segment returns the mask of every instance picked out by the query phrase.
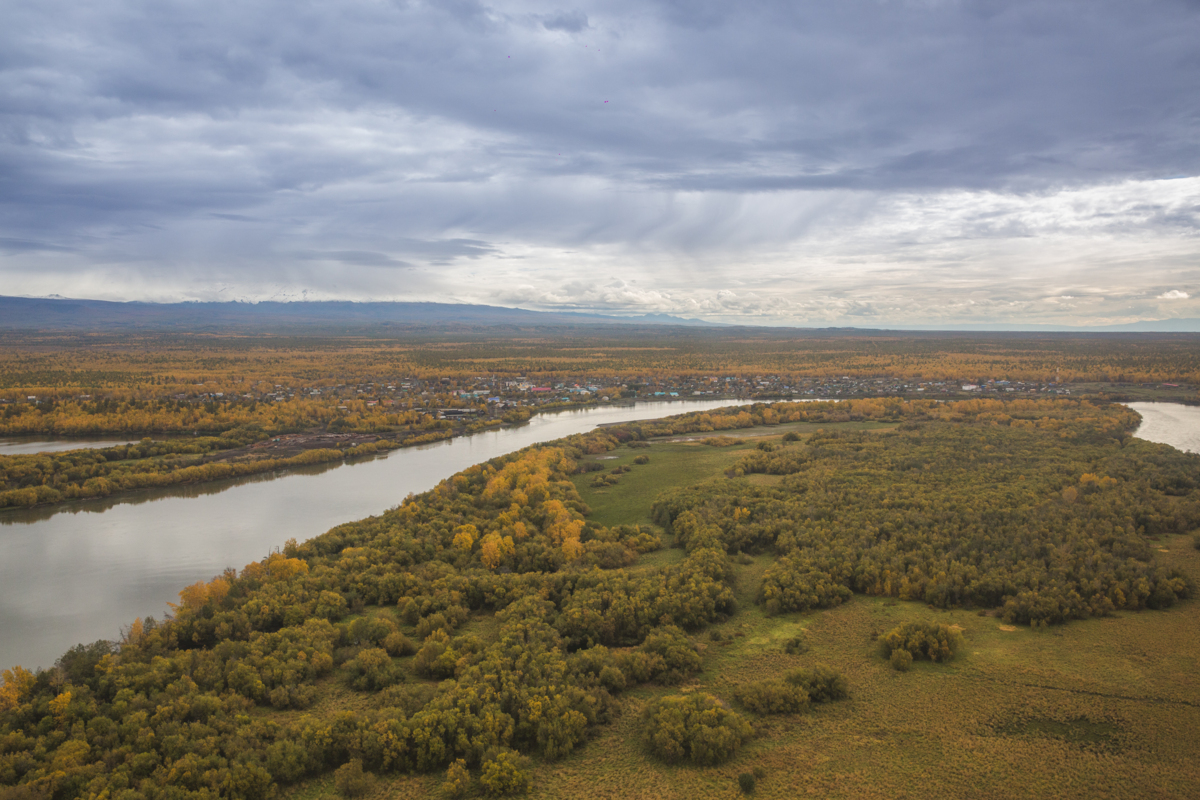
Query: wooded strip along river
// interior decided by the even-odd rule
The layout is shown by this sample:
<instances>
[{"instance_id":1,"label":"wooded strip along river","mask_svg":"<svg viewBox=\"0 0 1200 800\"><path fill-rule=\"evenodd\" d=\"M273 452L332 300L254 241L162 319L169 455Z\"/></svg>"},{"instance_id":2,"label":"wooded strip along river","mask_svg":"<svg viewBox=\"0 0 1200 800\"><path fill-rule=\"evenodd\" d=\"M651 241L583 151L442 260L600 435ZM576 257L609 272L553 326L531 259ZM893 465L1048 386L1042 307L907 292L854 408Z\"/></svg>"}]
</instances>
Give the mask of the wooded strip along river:
<instances>
[{"instance_id":1,"label":"wooded strip along river","mask_svg":"<svg viewBox=\"0 0 1200 800\"><path fill-rule=\"evenodd\" d=\"M743 404L732 400L681 400L542 414L522 426L393 451L383 455L346 464L340 462L245 478L141 492L121 498L75 502L38 509L0 512L0 666L48 667L73 644L118 638L121 626L148 615L161 616L183 587L262 558L292 537L302 542L339 524L380 513L399 504L409 493L421 493L464 468L531 445L594 429L597 425L653 418Z\"/></svg>"},{"instance_id":2,"label":"wooded strip along river","mask_svg":"<svg viewBox=\"0 0 1200 800\"><path fill-rule=\"evenodd\" d=\"M410 493L421 493L462 469L532 444L586 431L600 425L737 405L735 400L705 400L650 403L539 415L524 426L393 451L385 455L344 465L336 463L241 479L143 492L126 498L77 502L47 508L0 512L0 666L48 667L72 644L118 638L120 627L143 615L161 616L182 587L263 557L292 537L302 542L339 524L388 510ZM1137 436L1200 452L1200 408L1161 403L1136 403L1130 405L1145 418Z\"/></svg>"}]
</instances>

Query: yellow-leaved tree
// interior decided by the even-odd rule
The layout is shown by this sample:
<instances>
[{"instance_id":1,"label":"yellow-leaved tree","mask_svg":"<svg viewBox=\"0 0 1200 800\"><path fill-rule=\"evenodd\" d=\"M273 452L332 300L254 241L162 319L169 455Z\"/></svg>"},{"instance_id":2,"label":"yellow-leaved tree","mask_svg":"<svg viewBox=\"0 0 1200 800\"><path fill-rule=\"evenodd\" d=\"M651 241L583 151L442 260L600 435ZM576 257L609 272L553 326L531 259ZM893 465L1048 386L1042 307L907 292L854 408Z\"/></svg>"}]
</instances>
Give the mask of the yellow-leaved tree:
<instances>
[{"instance_id":1,"label":"yellow-leaved tree","mask_svg":"<svg viewBox=\"0 0 1200 800\"><path fill-rule=\"evenodd\" d=\"M457 527L453 542L454 547L465 552L469 552L472 548L478 536L478 529L472 524L465 524Z\"/></svg>"},{"instance_id":2,"label":"yellow-leaved tree","mask_svg":"<svg viewBox=\"0 0 1200 800\"><path fill-rule=\"evenodd\" d=\"M23 699L28 696L34 685L36 678L32 672L19 666L14 666L13 668L0 671L0 712L16 708Z\"/></svg>"},{"instance_id":3,"label":"yellow-leaved tree","mask_svg":"<svg viewBox=\"0 0 1200 800\"><path fill-rule=\"evenodd\" d=\"M270 581L279 581L288 579L298 574L307 574L309 569L307 562L301 559L289 558L281 553L274 553L262 562L256 562L246 565L242 573L242 577Z\"/></svg>"},{"instance_id":4,"label":"yellow-leaved tree","mask_svg":"<svg viewBox=\"0 0 1200 800\"><path fill-rule=\"evenodd\" d=\"M502 537L496 532L485 535L481 543L481 560L486 567L493 570L497 568L505 557L515 553L515 546L511 536Z\"/></svg>"}]
</instances>

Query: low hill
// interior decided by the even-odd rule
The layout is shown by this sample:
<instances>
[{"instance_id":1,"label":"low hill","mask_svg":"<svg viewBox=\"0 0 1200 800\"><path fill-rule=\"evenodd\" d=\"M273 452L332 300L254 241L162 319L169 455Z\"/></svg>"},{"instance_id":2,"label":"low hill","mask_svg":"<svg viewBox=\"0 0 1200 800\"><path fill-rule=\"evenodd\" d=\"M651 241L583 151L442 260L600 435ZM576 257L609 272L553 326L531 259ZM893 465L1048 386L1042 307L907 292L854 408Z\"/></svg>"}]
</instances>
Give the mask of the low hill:
<instances>
[{"instance_id":1,"label":"low hill","mask_svg":"<svg viewBox=\"0 0 1200 800\"><path fill-rule=\"evenodd\" d=\"M332 301L286 302L201 302L173 303L121 302L81 299L0 297L0 328L24 330L105 330L114 329L213 330L231 328L318 328L390 326L401 329L407 327L533 325L540 326L623 324L713 327L717 324L660 314L624 317L591 314L543 312L483 305L412 302L368 302Z\"/></svg>"}]
</instances>

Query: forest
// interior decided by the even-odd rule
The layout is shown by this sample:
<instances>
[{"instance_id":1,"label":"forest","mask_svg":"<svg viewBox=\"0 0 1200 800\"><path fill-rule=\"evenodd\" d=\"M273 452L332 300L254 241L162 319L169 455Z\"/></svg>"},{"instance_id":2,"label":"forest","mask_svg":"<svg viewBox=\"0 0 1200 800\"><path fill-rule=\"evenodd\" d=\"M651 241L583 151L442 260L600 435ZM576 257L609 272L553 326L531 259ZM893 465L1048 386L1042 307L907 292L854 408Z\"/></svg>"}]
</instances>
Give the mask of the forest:
<instances>
[{"instance_id":1,"label":"forest","mask_svg":"<svg viewBox=\"0 0 1200 800\"><path fill-rule=\"evenodd\" d=\"M67 399L79 393L103 393L117 399L163 399L201 384L225 394L252 392L258 387L387 382L397 377L468 379L487 375L524 376L533 379L604 378L641 379L714 375L785 375L791 378L845 376L964 381L993 379L1089 383L1169 383L1200 385L1200 361L1196 334L966 334L839 330L654 328L652 334L633 326L565 326L408 332L403 334L306 337L270 333L189 335L160 333L83 334L0 331L0 396L44 395Z\"/></svg>"},{"instance_id":2,"label":"forest","mask_svg":"<svg viewBox=\"0 0 1200 800\"><path fill-rule=\"evenodd\" d=\"M1130 438L1138 417L1123 406L1085 400L958 401L866 399L832 403L775 403L616 426L534 447L472 467L383 515L348 524L183 590L166 617L132 621L121 641L78 645L47 670L7 669L0 687L0 784L4 798L254 798L404 794L426 796L606 796L595 773L609 746L638 760L628 779L650 788L664 775L694 795L757 792L794 797L795 786L773 755L822 746L806 734L842 720L861 729L897 700L863 705L884 679L901 698L934 679L945 697L986 665L995 623L1025 636L1088 630L1103 620L1149 626L1189 605L1196 590L1194 557L1164 546L1200 529L1199 457ZM1101 743L1062 756L1077 760L1108 746L1110 716L1043 709L1058 743L1079 730ZM1019 750L1043 723L1025 715L972 722ZM866 648L825 630L845 613L887 620ZM811 772L826 794L855 794L853 775ZM1196 760L1176 759L1159 780L1194 786ZM963 774L934 772L921 780L946 792L962 787ZM996 675L1027 680L1024 665L1000 662ZM1132 769L1119 757L1105 762L1117 782ZM1023 646L1053 649L1066 640L1054 635ZM1056 680L1043 666L1038 686Z\"/></svg>"}]
</instances>

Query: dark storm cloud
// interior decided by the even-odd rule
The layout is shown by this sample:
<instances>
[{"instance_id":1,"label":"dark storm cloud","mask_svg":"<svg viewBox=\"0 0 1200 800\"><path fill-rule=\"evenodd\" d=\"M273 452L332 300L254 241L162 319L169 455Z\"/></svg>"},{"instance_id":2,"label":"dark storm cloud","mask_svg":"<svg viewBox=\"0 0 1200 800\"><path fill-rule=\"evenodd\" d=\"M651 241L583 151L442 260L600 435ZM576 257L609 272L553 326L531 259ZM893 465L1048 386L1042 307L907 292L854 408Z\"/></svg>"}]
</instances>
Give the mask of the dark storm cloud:
<instances>
[{"instance_id":1,"label":"dark storm cloud","mask_svg":"<svg viewBox=\"0 0 1200 800\"><path fill-rule=\"evenodd\" d=\"M620 244L675 253L705 248L778 249L836 216L843 226L900 196L961 192L1024 196L1200 173L1200 4L1178 0L944 0L848 0L832 3L678 0L565 4L347 0L332 4L298 4L284 0L184 2L12 0L0 30L0 237L44 247L4 246L8 253L80 252L79 260L56 262L67 272L123 260L194 275L237 260L243 273L281 271L288 258L353 267L447 267L524 248L582 248ZM1184 232L1195 229L1195 207L1174 200L1149 213L1119 207L1111 224ZM980 219L971 224L992 236L1021 236L1040 228L1025 218ZM764 213L755 196L787 195Z\"/></svg>"}]
</instances>

